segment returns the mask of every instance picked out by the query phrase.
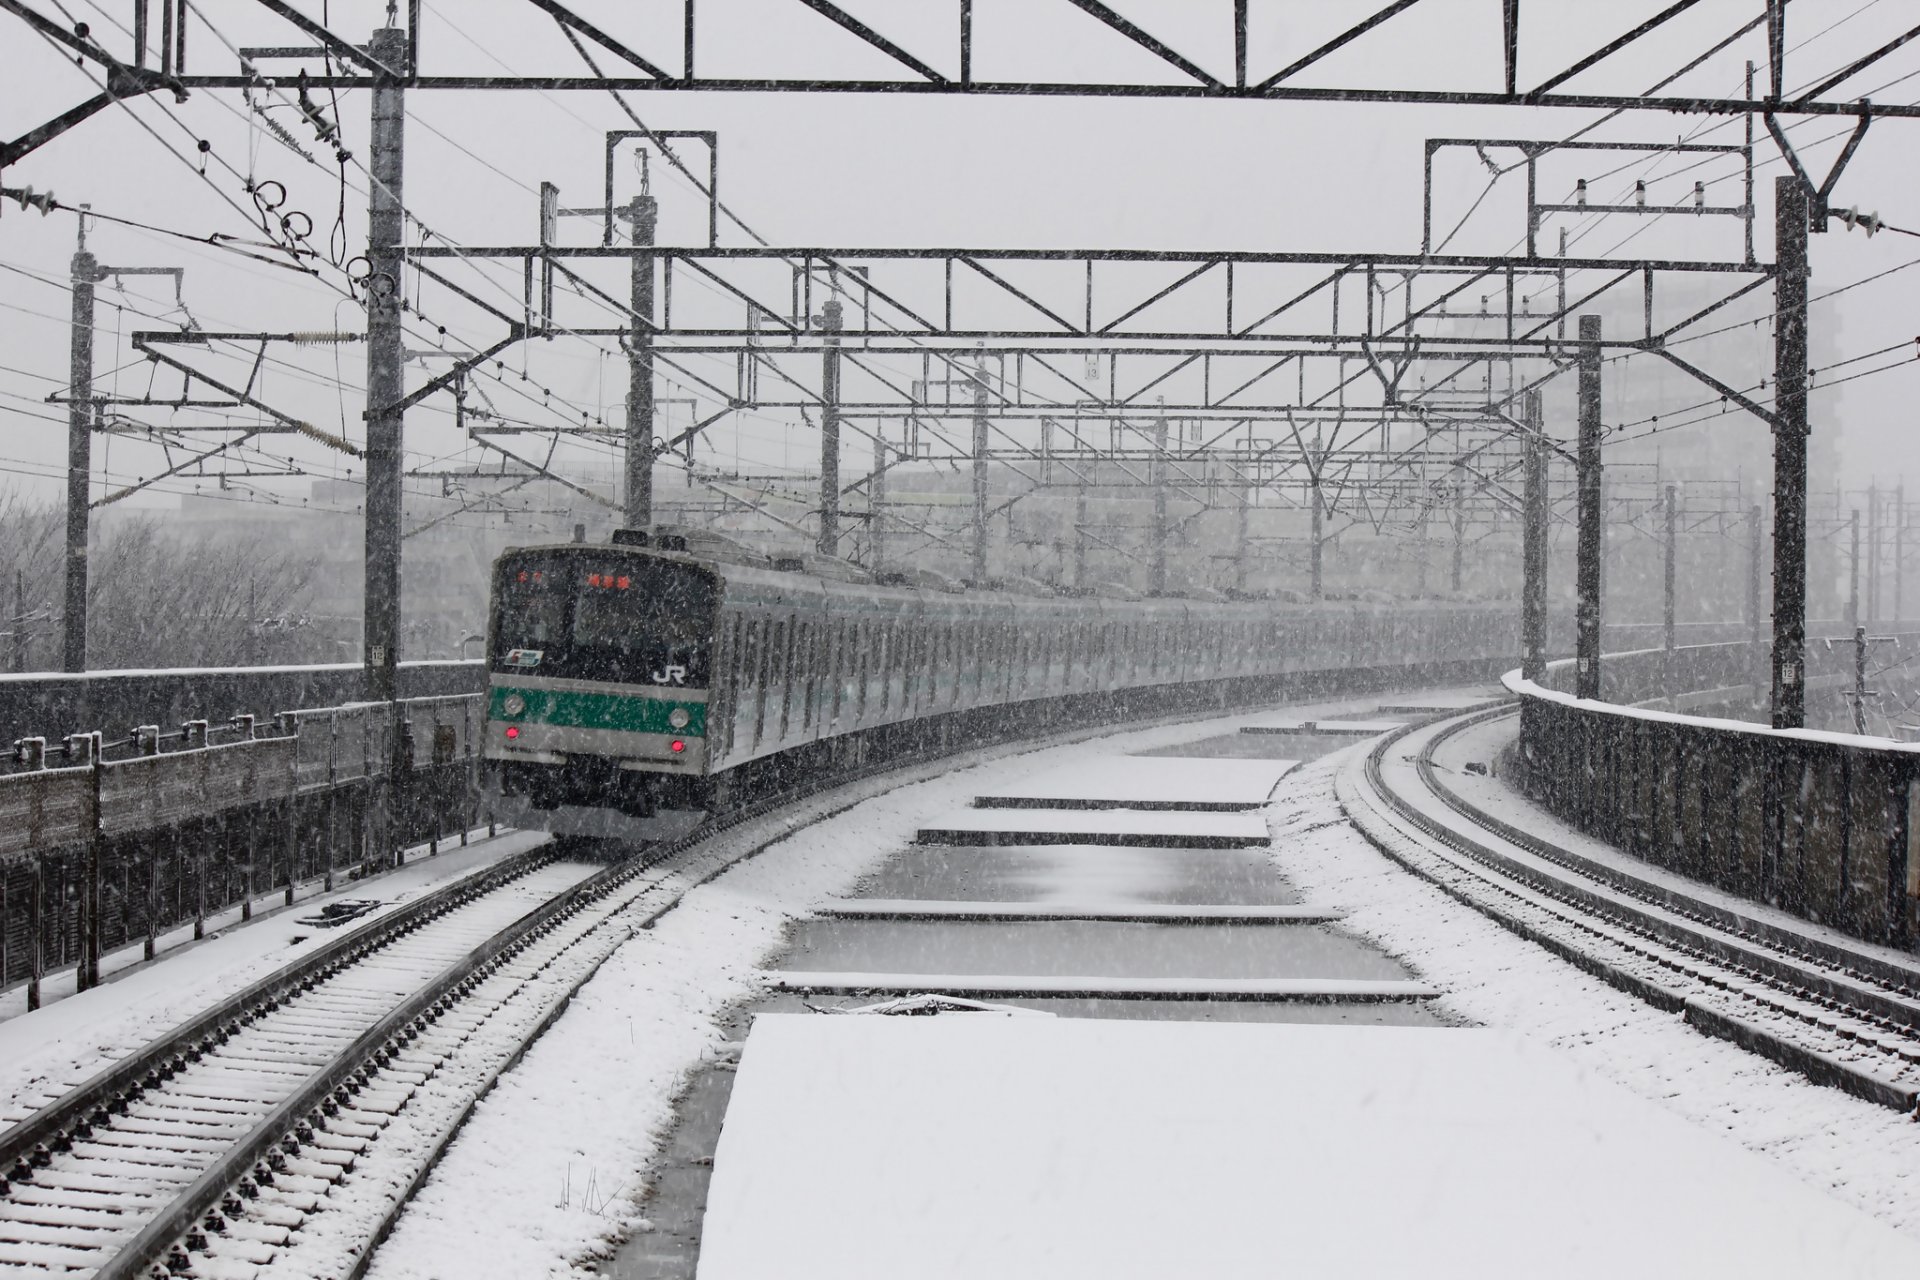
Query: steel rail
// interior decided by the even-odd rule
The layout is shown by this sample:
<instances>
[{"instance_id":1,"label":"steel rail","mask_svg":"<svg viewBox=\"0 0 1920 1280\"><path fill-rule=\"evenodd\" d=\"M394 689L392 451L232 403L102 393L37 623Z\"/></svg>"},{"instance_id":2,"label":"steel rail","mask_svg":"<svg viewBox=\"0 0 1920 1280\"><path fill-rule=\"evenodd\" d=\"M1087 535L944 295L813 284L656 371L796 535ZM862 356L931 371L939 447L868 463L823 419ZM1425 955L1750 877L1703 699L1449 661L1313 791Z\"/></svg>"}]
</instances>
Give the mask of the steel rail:
<instances>
[{"instance_id":1,"label":"steel rail","mask_svg":"<svg viewBox=\"0 0 1920 1280\"><path fill-rule=\"evenodd\" d=\"M141 1047L0 1133L0 1195L14 1182L31 1181L32 1170L45 1163L48 1153L71 1140L76 1130L102 1112L127 1102L135 1092L159 1084L178 1071L178 1064L218 1035L247 1024L336 973L371 956L428 921L524 875L558 857L555 845L546 844L504 858L487 869L453 882L325 944L300 959L259 980Z\"/></svg>"},{"instance_id":2,"label":"steel rail","mask_svg":"<svg viewBox=\"0 0 1920 1280\"><path fill-rule=\"evenodd\" d=\"M1597 932L1598 922L1627 931L1694 960L1729 969L1780 994L1781 1002L1747 990L1746 994L1778 1014L1804 1021L1805 1014L1787 1001L1814 1004L1896 1033L1916 1048L1880 1049L1909 1063L1920 1062L1920 1007L1913 988L1920 969L1908 969L1844 946L1819 942L1587 859L1485 813L1440 781L1432 757L1439 746L1456 734L1513 712L1506 701L1425 718L1384 735L1363 758L1365 783L1384 806L1422 836L1478 865L1472 871L1494 890L1511 893L1507 880L1572 912L1566 923ZM1462 902L1583 970L1668 1012L1676 1012L1705 1033L1729 1040L1814 1080L1906 1113L1920 1108L1920 1089L1886 1081L1752 1022L1717 1010L1621 967L1415 865L1367 832L1386 855ZM1416 775L1433 796L1463 818L1574 874L1591 877L1618 897L1611 897L1515 860L1424 812L1387 782L1382 766L1388 753L1403 739L1451 719L1455 721L1425 744L1414 761ZM1644 958L1714 987L1730 984L1642 946ZM1840 970L1843 976L1809 967L1812 963ZM1655 911L1619 900L1633 898Z\"/></svg>"}]
</instances>

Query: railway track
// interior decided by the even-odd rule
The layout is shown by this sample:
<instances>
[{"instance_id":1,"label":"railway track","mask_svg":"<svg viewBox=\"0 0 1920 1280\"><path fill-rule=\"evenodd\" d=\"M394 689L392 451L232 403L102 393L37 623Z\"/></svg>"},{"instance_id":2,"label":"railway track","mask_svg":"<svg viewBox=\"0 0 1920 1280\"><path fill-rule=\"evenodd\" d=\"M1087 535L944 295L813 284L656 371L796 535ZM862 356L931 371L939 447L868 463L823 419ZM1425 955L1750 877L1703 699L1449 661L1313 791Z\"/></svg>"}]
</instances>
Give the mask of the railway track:
<instances>
[{"instance_id":1,"label":"railway track","mask_svg":"<svg viewBox=\"0 0 1920 1280\"><path fill-rule=\"evenodd\" d=\"M1597 977L1814 1080L1905 1112L1920 1108L1920 965L1740 911L1702 892L1581 855L1501 820L1449 786L1435 756L1459 739L1514 713L1511 704L1495 704L1389 733L1338 775L1335 788L1349 817L1390 857L1460 900Z\"/></svg>"},{"instance_id":2,"label":"railway track","mask_svg":"<svg viewBox=\"0 0 1920 1280\"><path fill-rule=\"evenodd\" d=\"M796 830L897 786L1007 753L1009 744L995 743L950 754L928 751L767 799L678 840L593 871L567 862L562 842L505 861L499 869L388 915L219 1005L50 1102L0 1135L0 1275L126 1277L357 1276L478 1100L564 1009L571 996L621 944L676 904L685 892ZM1110 722L1049 735L1010 748L1028 751L1118 731ZM1140 728L1219 715L1209 708L1127 723ZM326 1230L311 1225L325 1211Z\"/></svg>"}]
</instances>

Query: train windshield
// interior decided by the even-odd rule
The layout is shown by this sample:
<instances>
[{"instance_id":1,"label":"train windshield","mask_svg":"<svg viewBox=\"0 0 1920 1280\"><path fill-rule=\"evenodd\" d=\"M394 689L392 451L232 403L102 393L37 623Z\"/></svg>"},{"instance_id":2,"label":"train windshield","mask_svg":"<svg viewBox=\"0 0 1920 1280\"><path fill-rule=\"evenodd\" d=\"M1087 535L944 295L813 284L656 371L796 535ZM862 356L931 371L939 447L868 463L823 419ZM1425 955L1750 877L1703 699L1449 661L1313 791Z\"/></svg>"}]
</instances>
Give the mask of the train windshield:
<instances>
[{"instance_id":1,"label":"train windshield","mask_svg":"<svg viewBox=\"0 0 1920 1280\"><path fill-rule=\"evenodd\" d=\"M699 566L627 555L587 552L551 552L504 559L496 579L494 637L490 658L494 670L618 683L704 686L708 684L716 588L710 572Z\"/></svg>"}]
</instances>

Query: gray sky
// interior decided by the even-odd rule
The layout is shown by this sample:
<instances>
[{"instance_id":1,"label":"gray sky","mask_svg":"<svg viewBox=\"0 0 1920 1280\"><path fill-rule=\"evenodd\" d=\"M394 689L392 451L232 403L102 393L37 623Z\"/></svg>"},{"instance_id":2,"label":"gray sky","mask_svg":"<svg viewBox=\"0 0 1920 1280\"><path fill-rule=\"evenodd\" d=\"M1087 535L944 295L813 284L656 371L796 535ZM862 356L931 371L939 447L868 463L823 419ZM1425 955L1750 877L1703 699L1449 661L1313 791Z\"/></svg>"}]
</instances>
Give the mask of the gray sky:
<instances>
[{"instance_id":1,"label":"gray sky","mask_svg":"<svg viewBox=\"0 0 1920 1280\"><path fill-rule=\"evenodd\" d=\"M1562 138L1598 120L1596 111L1135 100L632 93L626 99L651 128L719 130L723 198L775 245L1082 246L1408 252L1420 246L1421 140L1432 135ZM157 226L251 238L243 178L282 182L325 246L342 194L332 158L284 107L269 112L321 160L312 165L271 138L235 91L198 91L184 105L148 100L104 112L5 172L5 181ZM539 181L558 183L565 203L597 203L604 130L629 125L607 93L415 93L409 97L407 204L419 220L456 244L533 240ZM21 272L64 280L75 219L24 213L8 204L0 226L0 275L0 460L17 482L54 497L65 446L60 408L36 403L65 382L68 295ZM146 231L100 224L91 245L109 265L184 265L190 310L208 328L358 330L363 320L330 267L319 281ZM1499 0L1427 0L1303 76L1304 83L1499 88ZM891 76L898 68L791 0L701 0L701 73L720 76L817 72ZM1148 55L1093 25L1063 0L980 0L974 74L981 79L1159 74ZM425 11L426 72L498 70L578 75L585 69L548 18L519 0L434 0ZM1846 423L1842 460L1851 482L1892 481L1920 460L1904 418L1917 384L1905 366L1814 396L1816 431ZM1789 82L1804 84L1891 38L1913 19L1900 0L1800 0L1791 7ZM360 437L360 348L278 347L263 374L267 399L328 429ZM1759 12L1758 0L1709 0L1566 88L1640 94ZM1724 161L1689 170L1672 154L1558 159L1543 164L1542 195L1558 199L1583 175L1598 199L1621 199L1639 175L1654 179L1652 199L1679 201L1704 177L1716 202L1737 202L1736 167ZM1522 83L1549 76L1663 5L1532 1L1523 7ZM8 16L0 134L15 136L94 91L88 77ZM1907 159L1919 120L1875 124L1834 197L1920 229L1920 179ZM1578 253L1737 257L1736 220L1572 219ZM522 351L533 382L617 425L625 371L612 343L558 342ZM1249 63L1269 73L1378 6L1255 0ZM130 361L124 334L156 323L114 303L169 315L171 284L148 278L101 287L99 385L133 393L148 384L145 362ZM1920 332L1905 301L1920 271L1850 290L1837 299L1841 358L1876 351ZM196 0L190 63L199 72L234 68L222 44L298 44L297 33L246 0ZM1230 0L1115 4L1222 75L1231 75ZM1837 232L1813 238L1816 293L1920 258L1920 242ZM849 1L844 6L928 60L939 60L957 8L950 0ZM753 414L712 433L716 451L774 465L805 467L814 440L804 425ZM581 0L578 11L676 69L678 5ZM1523 230L1521 176L1499 180L1451 241L1455 251L1507 252ZM1590 138L1739 141L1741 122L1642 113L1606 122ZM1491 178L1469 151L1441 164L1436 225L1453 229ZM420 457L474 461L440 397L409 416L409 445ZM1890 103L1920 100L1920 50L1910 45L1845 87ZM1668 90L1737 95L1747 59L1765 62L1757 31ZM664 241L695 237L703 206L683 179L655 170ZM96 448L96 492L154 470L159 452L124 438ZM461 342L486 342L499 331L470 308L429 292L427 310ZM279 436L268 448L319 476L350 473L350 458ZM122 49L129 0L62 0ZM358 41L382 20L383 4L334 2L326 7L334 29ZM1771 258L1771 183L1784 167L1761 135L1759 256ZM344 199L349 254L364 247L366 175L352 166ZM1847 123L1819 120L1795 130L1822 174ZM365 158L366 94L339 101L348 147ZM573 414L500 389L496 401L544 422ZM200 177L192 140L205 137L217 158ZM1855 373L1913 354L1911 348L1848 366ZM267 482L265 492L304 493L305 481ZM504 303L518 286L503 273L492 296ZM1729 416L1726 431L1762 432L1760 424ZM442 361L410 369L410 383L446 367ZM586 243L596 234L583 223L562 233ZM622 156L623 196L636 179Z\"/></svg>"}]
</instances>

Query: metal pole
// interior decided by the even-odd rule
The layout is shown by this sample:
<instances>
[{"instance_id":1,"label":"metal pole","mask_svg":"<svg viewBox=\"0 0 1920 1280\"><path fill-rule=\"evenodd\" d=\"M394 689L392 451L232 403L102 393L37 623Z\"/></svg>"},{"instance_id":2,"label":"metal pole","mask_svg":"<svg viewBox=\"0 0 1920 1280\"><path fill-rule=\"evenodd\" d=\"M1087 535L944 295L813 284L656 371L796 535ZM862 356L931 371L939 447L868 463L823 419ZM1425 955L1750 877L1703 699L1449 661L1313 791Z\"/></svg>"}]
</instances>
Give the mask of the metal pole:
<instances>
[{"instance_id":1,"label":"metal pole","mask_svg":"<svg viewBox=\"0 0 1920 1280\"><path fill-rule=\"evenodd\" d=\"M1324 502L1318 467L1310 475L1311 493L1310 572L1310 597L1317 601L1323 598L1323 546Z\"/></svg>"},{"instance_id":2,"label":"metal pole","mask_svg":"<svg viewBox=\"0 0 1920 1280\"><path fill-rule=\"evenodd\" d=\"M1776 179L1776 269L1774 474L1773 623L1771 723L1774 728L1804 728L1805 714L1803 682L1806 610L1806 569L1808 297L1808 201L1806 189L1795 176Z\"/></svg>"},{"instance_id":3,"label":"metal pole","mask_svg":"<svg viewBox=\"0 0 1920 1280\"><path fill-rule=\"evenodd\" d=\"M1763 566L1763 511L1759 505L1752 505L1748 511L1749 533L1749 575L1747 599L1747 620L1751 634L1751 650L1755 683L1755 702L1757 706L1760 665L1763 651L1764 639L1761 610Z\"/></svg>"},{"instance_id":4,"label":"metal pole","mask_svg":"<svg viewBox=\"0 0 1920 1280\"><path fill-rule=\"evenodd\" d=\"M1847 623L1850 628L1858 628L1862 620L1861 607L1861 522L1859 509L1851 511L1849 523L1850 541L1849 576L1849 593L1847 611Z\"/></svg>"},{"instance_id":5,"label":"metal pole","mask_svg":"<svg viewBox=\"0 0 1920 1280\"><path fill-rule=\"evenodd\" d=\"M986 356L983 351L976 356L972 452L973 521L972 526L971 573L974 583L984 582L987 576L988 438Z\"/></svg>"},{"instance_id":6,"label":"metal pole","mask_svg":"<svg viewBox=\"0 0 1920 1280\"><path fill-rule=\"evenodd\" d=\"M404 77L409 43L404 30L388 28L374 31L369 50L376 65L398 72L376 71L373 79L370 157L368 323L366 490L364 525L364 659L369 699L386 702L396 696L400 617L399 589L402 536L403 414L395 407L404 397L404 335L402 331L404 214L403 204Z\"/></svg>"},{"instance_id":7,"label":"metal pole","mask_svg":"<svg viewBox=\"0 0 1920 1280\"><path fill-rule=\"evenodd\" d=\"M869 482L869 532L871 569L877 573L883 569L885 561L886 458L884 438L877 428L873 437L873 466Z\"/></svg>"},{"instance_id":8,"label":"metal pole","mask_svg":"<svg viewBox=\"0 0 1920 1280\"><path fill-rule=\"evenodd\" d=\"M1086 568L1088 545L1086 529L1088 521L1088 487L1083 475L1076 487L1074 557L1074 588L1086 589Z\"/></svg>"},{"instance_id":9,"label":"metal pole","mask_svg":"<svg viewBox=\"0 0 1920 1280\"><path fill-rule=\"evenodd\" d=\"M1877 485L1870 485L1868 495L1867 524L1867 571L1865 595L1865 620L1870 626L1880 617L1881 547L1881 503Z\"/></svg>"},{"instance_id":10,"label":"metal pole","mask_svg":"<svg viewBox=\"0 0 1920 1280\"><path fill-rule=\"evenodd\" d=\"M1577 697L1595 699L1600 696L1602 526L1601 455L1601 316L1589 314L1579 317L1578 386L1578 527L1576 581L1576 615Z\"/></svg>"},{"instance_id":11,"label":"metal pole","mask_svg":"<svg viewBox=\"0 0 1920 1280\"><path fill-rule=\"evenodd\" d=\"M1255 492L1253 485L1249 482L1242 486L1237 518L1234 570L1234 592L1245 595L1247 589L1249 561L1250 527L1250 514Z\"/></svg>"},{"instance_id":12,"label":"metal pole","mask_svg":"<svg viewBox=\"0 0 1920 1280\"><path fill-rule=\"evenodd\" d=\"M1522 611L1523 677L1536 681L1544 675L1546 657L1548 545L1548 477L1549 449L1543 433L1541 397L1537 390L1528 392L1522 402L1523 419L1531 430L1528 436L1523 498L1523 578Z\"/></svg>"},{"instance_id":13,"label":"metal pole","mask_svg":"<svg viewBox=\"0 0 1920 1280\"><path fill-rule=\"evenodd\" d=\"M631 338L628 345L629 366L624 463L624 523L629 529L645 530L653 523L652 501L655 430L655 398L653 361L655 302L655 259L636 255L630 262ZM630 241L637 247L654 245L657 222L658 200L642 193L621 210L631 226Z\"/></svg>"},{"instance_id":14,"label":"metal pole","mask_svg":"<svg viewBox=\"0 0 1920 1280\"><path fill-rule=\"evenodd\" d=\"M1904 546L1907 515L1904 499L1904 482L1896 488L1896 507L1894 531L1892 590L1893 594L1892 615L1894 621L1901 621L1903 616L1903 580L1905 556Z\"/></svg>"},{"instance_id":15,"label":"metal pole","mask_svg":"<svg viewBox=\"0 0 1920 1280\"><path fill-rule=\"evenodd\" d=\"M88 552L90 532L90 449L94 407L92 397L95 286L100 277L96 257L85 248L85 214L81 214L78 243L71 265L71 303L69 417L62 670L81 673L87 669L87 622Z\"/></svg>"},{"instance_id":16,"label":"metal pole","mask_svg":"<svg viewBox=\"0 0 1920 1280\"><path fill-rule=\"evenodd\" d=\"M1154 453L1150 469L1153 501L1149 571L1147 594L1151 596L1163 596L1167 588L1168 490L1169 472L1168 454L1169 426L1163 414L1156 422L1154 437Z\"/></svg>"},{"instance_id":17,"label":"metal pole","mask_svg":"<svg viewBox=\"0 0 1920 1280\"><path fill-rule=\"evenodd\" d=\"M1670 653L1676 646L1676 570L1678 523L1676 486L1669 484L1664 489L1665 511L1663 647Z\"/></svg>"},{"instance_id":18,"label":"metal pole","mask_svg":"<svg viewBox=\"0 0 1920 1280\"><path fill-rule=\"evenodd\" d=\"M1462 591L1463 583L1464 553L1466 514L1466 469L1457 463L1453 466L1452 525L1453 540L1450 579L1450 589L1456 596Z\"/></svg>"},{"instance_id":19,"label":"metal pole","mask_svg":"<svg viewBox=\"0 0 1920 1280\"><path fill-rule=\"evenodd\" d=\"M836 299L830 299L822 305L821 326L825 335L822 359L822 432L820 478L820 517L818 549L823 556L838 556L840 482L839 478L841 374L840 332L842 328L842 304Z\"/></svg>"}]
</instances>

